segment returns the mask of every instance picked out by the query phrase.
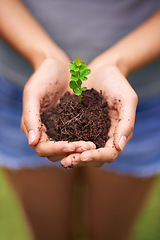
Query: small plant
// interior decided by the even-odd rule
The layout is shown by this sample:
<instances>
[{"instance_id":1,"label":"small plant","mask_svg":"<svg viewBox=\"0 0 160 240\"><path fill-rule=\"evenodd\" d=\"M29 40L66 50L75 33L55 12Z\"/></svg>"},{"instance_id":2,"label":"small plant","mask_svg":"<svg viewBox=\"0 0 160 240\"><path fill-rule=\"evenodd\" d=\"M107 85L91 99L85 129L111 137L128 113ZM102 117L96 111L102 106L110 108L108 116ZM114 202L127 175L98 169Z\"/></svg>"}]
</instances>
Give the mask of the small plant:
<instances>
[{"instance_id":1,"label":"small plant","mask_svg":"<svg viewBox=\"0 0 160 240\"><path fill-rule=\"evenodd\" d=\"M70 71L71 75L71 80L69 84L70 88L73 89L74 93L78 96L80 96L80 101L81 103L82 96L82 92L86 90L88 88L86 87L81 87L82 83L82 81L85 81L89 78L85 77L90 74L91 70L86 68L88 67L87 66L85 62L82 62L80 55L78 58L69 64Z\"/></svg>"}]
</instances>

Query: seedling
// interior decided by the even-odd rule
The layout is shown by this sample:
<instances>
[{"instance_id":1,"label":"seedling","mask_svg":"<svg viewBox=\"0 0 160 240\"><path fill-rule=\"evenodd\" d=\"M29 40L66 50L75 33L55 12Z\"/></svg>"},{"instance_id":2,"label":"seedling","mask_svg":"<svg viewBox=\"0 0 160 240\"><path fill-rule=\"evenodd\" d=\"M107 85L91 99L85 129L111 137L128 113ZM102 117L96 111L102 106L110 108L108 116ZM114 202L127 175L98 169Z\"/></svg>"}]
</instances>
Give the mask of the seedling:
<instances>
[{"instance_id":1,"label":"seedling","mask_svg":"<svg viewBox=\"0 0 160 240\"><path fill-rule=\"evenodd\" d=\"M71 80L69 84L70 87L74 92L77 96L80 96L80 103L82 99L82 92L86 90L88 88L86 87L81 87L82 85L82 81L85 81L89 78L85 77L90 74L91 70L86 68L88 67L87 66L85 62L82 62L80 55L78 58L69 64L70 71L71 75Z\"/></svg>"}]
</instances>

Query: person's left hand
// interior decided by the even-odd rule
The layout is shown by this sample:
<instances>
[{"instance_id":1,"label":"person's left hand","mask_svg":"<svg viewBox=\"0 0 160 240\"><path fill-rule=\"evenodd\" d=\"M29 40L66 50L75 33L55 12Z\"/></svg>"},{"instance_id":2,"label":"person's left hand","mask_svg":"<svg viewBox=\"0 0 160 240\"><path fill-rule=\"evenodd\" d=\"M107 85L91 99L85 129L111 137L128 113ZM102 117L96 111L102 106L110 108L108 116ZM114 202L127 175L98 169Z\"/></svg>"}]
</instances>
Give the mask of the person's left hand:
<instances>
[{"instance_id":1,"label":"person's left hand","mask_svg":"<svg viewBox=\"0 0 160 240\"><path fill-rule=\"evenodd\" d=\"M28 139L30 145L40 157L47 157L51 161L57 161L70 154L76 152L81 152L85 150L94 149L95 145L91 142L79 141L74 142L62 141L53 141L48 138L45 127L41 121L41 114L45 111L51 108L56 105L62 95L68 90L69 86L69 70L68 66L70 61L66 58L63 58L61 61L55 58L49 59L44 60L44 61L33 74L27 82L24 88L23 95L23 112L21 122L21 128L24 133Z\"/></svg>"},{"instance_id":2,"label":"person's left hand","mask_svg":"<svg viewBox=\"0 0 160 240\"><path fill-rule=\"evenodd\" d=\"M125 147L127 143L132 137L134 126L136 110L138 99L137 95L130 85L127 80L120 71L117 66L113 65L103 64L95 59L89 66L91 73L89 79L85 83L88 89L93 88L100 92L101 89L104 97L108 102L109 106L109 110L111 121L111 127L109 133L109 139L106 143L104 148L101 148L93 150L88 150L81 153L75 153L68 156L62 159L61 163L64 167L73 166L94 166L98 167L103 165L106 162L110 163L116 160L117 157L121 154Z\"/></svg>"}]
</instances>

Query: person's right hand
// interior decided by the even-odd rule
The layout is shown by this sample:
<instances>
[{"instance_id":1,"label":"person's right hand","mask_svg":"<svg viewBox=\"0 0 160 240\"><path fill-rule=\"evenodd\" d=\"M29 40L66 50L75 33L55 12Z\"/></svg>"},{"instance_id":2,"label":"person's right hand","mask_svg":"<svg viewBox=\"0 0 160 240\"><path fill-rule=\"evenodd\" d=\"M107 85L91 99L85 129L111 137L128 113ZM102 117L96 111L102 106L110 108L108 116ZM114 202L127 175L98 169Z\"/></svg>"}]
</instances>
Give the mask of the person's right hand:
<instances>
[{"instance_id":1,"label":"person's right hand","mask_svg":"<svg viewBox=\"0 0 160 240\"><path fill-rule=\"evenodd\" d=\"M110 163L114 162L117 158L123 151L128 141L132 138L134 126L137 105L138 101L138 97L137 95L125 77L120 71L116 65L109 65L105 64L105 59L103 62L103 54L101 58L101 56L90 63L89 68L91 69L91 73L88 80L84 83L89 89L93 88L99 92L102 91L103 97L107 100L109 108L109 113L111 121L111 126L108 134L109 138L104 147L92 150L86 151L82 153L74 153L62 159L61 164L66 167L70 166L71 164L74 166L90 166L99 167L106 163Z\"/></svg>"},{"instance_id":2,"label":"person's right hand","mask_svg":"<svg viewBox=\"0 0 160 240\"><path fill-rule=\"evenodd\" d=\"M86 142L82 141L74 142L70 143L66 141L55 142L49 140L45 132L45 128L42 123L40 116L42 112L47 110L56 105L61 96L68 90L69 82L70 75L68 66L70 61L69 61L68 57L64 57L62 60L54 58L49 58L43 61L43 62L29 79L24 88L23 97L23 112L21 122L21 128L24 133L28 139L29 144L33 147L37 154L42 157L48 157L49 160L53 161L57 161L70 154L74 152L82 152L86 150L95 149L95 145L91 142Z\"/></svg>"}]
</instances>

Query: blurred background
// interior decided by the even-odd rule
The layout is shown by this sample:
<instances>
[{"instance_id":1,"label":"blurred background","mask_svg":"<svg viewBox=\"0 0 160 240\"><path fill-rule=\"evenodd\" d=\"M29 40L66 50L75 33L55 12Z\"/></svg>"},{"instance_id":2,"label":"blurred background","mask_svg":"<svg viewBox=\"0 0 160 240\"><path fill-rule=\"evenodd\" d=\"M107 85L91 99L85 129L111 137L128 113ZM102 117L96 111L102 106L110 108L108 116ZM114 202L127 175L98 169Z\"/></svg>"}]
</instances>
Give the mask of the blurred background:
<instances>
[{"instance_id":1,"label":"blurred background","mask_svg":"<svg viewBox=\"0 0 160 240\"><path fill-rule=\"evenodd\" d=\"M20 205L19 206L18 200L16 196L12 190L4 175L3 171L0 167L0 240L31 240L27 232ZM138 220L134 230L134 240L160 240L160 176L157 177L157 182L150 195L149 199L145 205L142 213ZM85 236L81 234L75 233L75 240L86 240Z\"/></svg>"}]
</instances>

